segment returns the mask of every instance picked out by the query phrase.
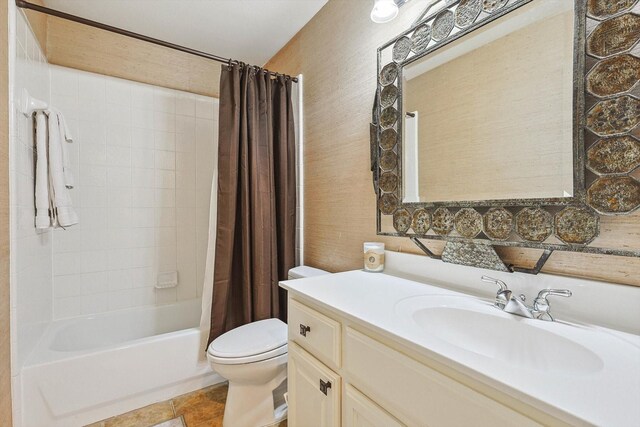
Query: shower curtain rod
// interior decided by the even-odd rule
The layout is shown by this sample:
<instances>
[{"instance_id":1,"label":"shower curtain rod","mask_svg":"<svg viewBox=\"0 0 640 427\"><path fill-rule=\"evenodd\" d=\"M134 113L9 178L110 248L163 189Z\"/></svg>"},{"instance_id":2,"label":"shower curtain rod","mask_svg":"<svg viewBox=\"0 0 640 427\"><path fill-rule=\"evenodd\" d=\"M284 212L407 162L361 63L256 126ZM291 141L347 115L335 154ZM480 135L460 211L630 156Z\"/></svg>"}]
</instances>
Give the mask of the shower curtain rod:
<instances>
[{"instance_id":1,"label":"shower curtain rod","mask_svg":"<svg viewBox=\"0 0 640 427\"><path fill-rule=\"evenodd\" d=\"M241 64L241 62L233 59L222 57L172 43L161 40L123 29L56 10L28 2L24 0L15 0L16 6L23 9L28 9L78 23L121 35L143 41L204 58L231 65L234 64ZM289 77L294 82L298 82L297 78L271 71L265 70L269 75Z\"/></svg>"}]
</instances>

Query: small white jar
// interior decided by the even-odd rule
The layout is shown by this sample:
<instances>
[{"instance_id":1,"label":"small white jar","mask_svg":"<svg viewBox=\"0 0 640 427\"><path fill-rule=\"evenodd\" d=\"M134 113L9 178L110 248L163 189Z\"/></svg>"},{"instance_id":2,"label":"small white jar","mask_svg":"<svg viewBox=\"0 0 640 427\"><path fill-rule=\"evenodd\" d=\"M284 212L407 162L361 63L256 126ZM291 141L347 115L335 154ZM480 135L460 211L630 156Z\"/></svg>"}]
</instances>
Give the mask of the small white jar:
<instances>
[{"instance_id":1,"label":"small white jar","mask_svg":"<svg viewBox=\"0 0 640 427\"><path fill-rule=\"evenodd\" d=\"M385 246L384 243L376 242L364 242L364 270L370 272L382 272L384 269L384 250Z\"/></svg>"}]
</instances>

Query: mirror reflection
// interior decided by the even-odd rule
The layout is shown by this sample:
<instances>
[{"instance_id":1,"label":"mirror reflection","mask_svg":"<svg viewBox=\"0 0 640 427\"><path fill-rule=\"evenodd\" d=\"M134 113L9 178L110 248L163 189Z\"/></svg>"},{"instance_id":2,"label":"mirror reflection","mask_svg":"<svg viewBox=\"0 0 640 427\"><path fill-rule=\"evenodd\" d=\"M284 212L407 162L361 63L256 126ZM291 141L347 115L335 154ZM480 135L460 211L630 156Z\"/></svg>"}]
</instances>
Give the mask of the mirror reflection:
<instances>
[{"instance_id":1,"label":"mirror reflection","mask_svg":"<svg viewBox=\"0 0 640 427\"><path fill-rule=\"evenodd\" d=\"M438 202L572 197L573 193L573 57L574 29L573 0L535 0L530 3L436 51L404 67L402 72L403 134L403 191L404 202Z\"/></svg>"}]
</instances>

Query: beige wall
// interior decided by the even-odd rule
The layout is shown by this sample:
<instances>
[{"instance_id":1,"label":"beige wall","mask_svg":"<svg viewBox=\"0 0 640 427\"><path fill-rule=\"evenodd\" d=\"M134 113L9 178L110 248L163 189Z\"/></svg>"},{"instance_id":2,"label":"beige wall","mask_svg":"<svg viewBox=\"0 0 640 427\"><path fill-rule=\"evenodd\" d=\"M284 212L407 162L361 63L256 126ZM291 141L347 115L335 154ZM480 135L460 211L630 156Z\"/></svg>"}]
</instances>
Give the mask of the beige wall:
<instances>
[{"instance_id":1,"label":"beige wall","mask_svg":"<svg viewBox=\"0 0 640 427\"><path fill-rule=\"evenodd\" d=\"M267 64L267 68L294 75L302 72L305 77L304 99L305 119L305 244L305 263L332 271L362 268L362 242L370 240L384 241L389 249L420 253L408 238L384 238L376 235L375 200L369 168L369 125L376 82L376 48L408 27L424 6L422 1L410 2L402 8L399 17L391 23L382 25L373 24L369 18L372 2L368 0L332 0ZM640 259L564 252L555 252L546 264L544 272L579 276L640 286ZM640 244L640 212L630 216L602 218L601 235L594 244L637 249ZM534 265L540 251L507 248L498 250L507 261L523 265ZM439 251L442 244L430 241L427 246Z\"/></svg>"},{"instance_id":2,"label":"beige wall","mask_svg":"<svg viewBox=\"0 0 640 427\"><path fill-rule=\"evenodd\" d=\"M0 425L11 425L11 375L10 362L11 358L10 343L10 319L9 276L9 161L9 116L8 106L9 98L8 75L8 1L0 1L0 22L4 23L0 28L0 377Z\"/></svg>"},{"instance_id":3,"label":"beige wall","mask_svg":"<svg viewBox=\"0 0 640 427\"><path fill-rule=\"evenodd\" d=\"M47 33L48 25L48 16L28 9L25 9L26 16L43 52L46 56L47 51L46 46ZM31 3L39 5L44 6L43 0L29 0Z\"/></svg>"},{"instance_id":4,"label":"beige wall","mask_svg":"<svg viewBox=\"0 0 640 427\"><path fill-rule=\"evenodd\" d=\"M217 97L219 90L220 63L162 47L116 34L27 10L27 17L47 57L49 63L120 78L208 96ZM41 0L33 1L42 4Z\"/></svg>"}]
</instances>

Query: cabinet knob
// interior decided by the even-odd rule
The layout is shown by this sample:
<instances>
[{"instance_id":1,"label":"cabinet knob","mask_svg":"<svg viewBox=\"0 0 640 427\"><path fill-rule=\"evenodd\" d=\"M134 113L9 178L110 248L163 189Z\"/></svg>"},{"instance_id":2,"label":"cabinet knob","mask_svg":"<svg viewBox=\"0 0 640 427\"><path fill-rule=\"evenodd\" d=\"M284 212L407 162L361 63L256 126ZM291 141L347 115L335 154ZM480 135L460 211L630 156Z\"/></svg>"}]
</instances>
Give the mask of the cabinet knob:
<instances>
[{"instance_id":1,"label":"cabinet knob","mask_svg":"<svg viewBox=\"0 0 640 427\"><path fill-rule=\"evenodd\" d=\"M309 333L311 329L310 326L307 326L303 324L301 324L299 325L300 329L300 335L306 337L308 331Z\"/></svg>"},{"instance_id":2,"label":"cabinet knob","mask_svg":"<svg viewBox=\"0 0 640 427\"><path fill-rule=\"evenodd\" d=\"M331 387L331 382L329 381L326 382L321 379L320 380L320 390L323 394L327 395L328 391Z\"/></svg>"}]
</instances>

